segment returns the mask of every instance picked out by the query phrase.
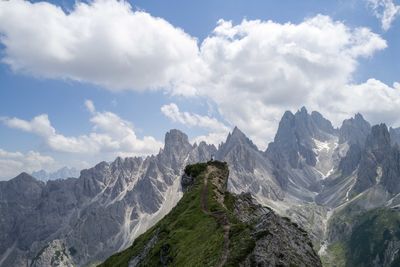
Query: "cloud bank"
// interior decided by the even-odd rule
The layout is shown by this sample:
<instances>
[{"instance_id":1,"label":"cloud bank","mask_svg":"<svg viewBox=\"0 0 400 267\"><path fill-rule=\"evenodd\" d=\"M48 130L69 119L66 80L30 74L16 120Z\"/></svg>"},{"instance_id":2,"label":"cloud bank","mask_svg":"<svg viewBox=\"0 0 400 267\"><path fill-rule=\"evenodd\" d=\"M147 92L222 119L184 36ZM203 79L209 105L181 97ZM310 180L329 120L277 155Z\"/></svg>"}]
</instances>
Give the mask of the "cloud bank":
<instances>
[{"instance_id":1,"label":"cloud bank","mask_svg":"<svg viewBox=\"0 0 400 267\"><path fill-rule=\"evenodd\" d=\"M393 115L400 112L398 83L388 85L372 77L361 84L354 82L353 78L361 59L371 57L387 47L386 41L379 35L364 27L351 27L340 21L334 21L329 16L319 15L305 19L299 23L281 23L259 20L244 20L235 26L231 21L220 20L206 39L199 43L196 39L163 19L155 17L143 11L135 11L126 1L104 0L95 0L89 3L78 2L72 10L67 12L50 3L32 3L22 0L0 1L0 41L4 47L2 62L7 64L15 71L42 77L74 80L99 85L109 90L164 90L167 94L207 98L216 104L219 113L229 125L236 125L247 133L260 148L264 148L273 137L280 118L286 109L294 111L303 106L320 111L336 124L358 112L363 112L372 123L384 121L393 124L399 124L400 120ZM160 143L149 137L138 140L131 125L113 113L96 111L94 105L85 103L92 115L91 122L94 126L94 131L87 135L68 137L58 134L49 122L47 115L41 115L29 121L9 120L8 124L20 129L41 135L50 147L64 151L84 153L91 151L116 151L123 149L133 153L150 153L160 147ZM200 127L210 131L210 136L200 137L217 143L226 126L211 118L181 111L175 104L163 106L162 111L170 120L194 127ZM398 7L388 0L371 0L372 8L385 7L381 13L383 27L388 28L398 12ZM39 131L35 124L43 125Z\"/></svg>"},{"instance_id":2,"label":"cloud bank","mask_svg":"<svg viewBox=\"0 0 400 267\"><path fill-rule=\"evenodd\" d=\"M128 2L122 1L98 0L87 3L78 1L70 12L66 13L59 7L46 2L33 3L21 0L0 1L0 41L5 47L3 62L9 65L15 71L31 74L39 77L68 79L96 84L111 90L139 90L166 88L179 92L183 90L189 94L192 89L182 81L182 76L192 75L193 64L197 59L198 49L196 40L163 19L152 16L145 12L133 10Z\"/></svg>"},{"instance_id":3,"label":"cloud bank","mask_svg":"<svg viewBox=\"0 0 400 267\"><path fill-rule=\"evenodd\" d=\"M88 134L77 136L65 136L57 132L51 123L47 114L42 114L35 117L29 121L16 118L2 118L2 122L8 127L32 133L41 137L46 145L53 151L59 152L92 155L100 154L118 156L139 156L153 154L157 153L163 144L150 136L145 136L141 139L137 137L132 124L113 113L109 112L97 112L92 101L88 100L84 103L91 114L90 122L93 124L93 131Z\"/></svg>"}]
</instances>

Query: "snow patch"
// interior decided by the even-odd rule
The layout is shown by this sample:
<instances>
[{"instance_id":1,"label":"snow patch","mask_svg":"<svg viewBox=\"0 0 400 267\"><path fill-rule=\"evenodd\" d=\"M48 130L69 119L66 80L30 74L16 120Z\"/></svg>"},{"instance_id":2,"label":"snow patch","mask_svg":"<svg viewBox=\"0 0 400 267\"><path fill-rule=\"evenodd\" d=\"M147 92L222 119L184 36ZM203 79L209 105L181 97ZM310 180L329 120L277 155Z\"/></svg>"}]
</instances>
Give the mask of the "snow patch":
<instances>
[{"instance_id":1,"label":"snow patch","mask_svg":"<svg viewBox=\"0 0 400 267\"><path fill-rule=\"evenodd\" d=\"M346 193L345 200L347 203L349 200L349 195L351 191L354 187L356 183L356 179L354 179L354 181L347 191Z\"/></svg>"},{"instance_id":2,"label":"snow patch","mask_svg":"<svg viewBox=\"0 0 400 267\"><path fill-rule=\"evenodd\" d=\"M324 179L331 175L334 171L336 167L334 153L338 153L338 149L339 145L337 137L332 136L332 138L326 141L321 141L313 138L315 146L313 151L316 155L317 163L316 161L315 169L321 176L322 179Z\"/></svg>"},{"instance_id":3,"label":"snow patch","mask_svg":"<svg viewBox=\"0 0 400 267\"><path fill-rule=\"evenodd\" d=\"M381 180L382 176L383 173L382 168L380 165L377 169L377 171L376 184L379 184Z\"/></svg>"}]
</instances>

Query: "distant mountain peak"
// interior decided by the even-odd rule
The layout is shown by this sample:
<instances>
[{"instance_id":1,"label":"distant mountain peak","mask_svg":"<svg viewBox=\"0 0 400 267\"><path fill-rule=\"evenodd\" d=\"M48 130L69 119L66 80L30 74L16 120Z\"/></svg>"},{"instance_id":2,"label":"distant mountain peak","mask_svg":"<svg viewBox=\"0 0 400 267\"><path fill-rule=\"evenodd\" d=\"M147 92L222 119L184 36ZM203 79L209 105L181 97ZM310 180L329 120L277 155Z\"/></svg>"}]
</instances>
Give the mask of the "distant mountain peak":
<instances>
[{"instance_id":1,"label":"distant mountain peak","mask_svg":"<svg viewBox=\"0 0 400 267\"><path fill-rule=\"evenodd\" d=\"M239 144L243 145L247 145L253 148L254 149L258 150L258 149L254 143L237 127L235 126L232 132L233 133L229 133L225 143L222 145L223 149L224 150L228 148Z\"/></svg>"},{"instance_id":2,"label":"distant mountain peak","mask_svg":"<svg viewBox=\"0 0 400 267\"><path fill-rule=\"evenodd\" d=\"M364 119L364 118L360 113L356 113L352 118L344 120L339 130L339 143L343 143L347 142L350 144L355 144L363 146L368 135L370 133L371 127L370 123Z\"/></svg>"},{"instance_id":3,"label":"distant mountain peak","mask_svg":"<svg viewBox=\"0 0 400 267\"><path fill-rule=\"evenodd\" d=\"M241 138L246 139L247 139L247 136L236 126L235 126L232 132L231 136L233 137L243 139Z\"/></svg>"},{"instance_id":4,"label":"distant mountain peak","mask_svg":"<svg viewBox=\"0 0 400 267\"><path fill-rule=\"evenodd\" d=\"M44 181L59 179L64 179L73 177L75 178L79 177L80 173L80 171L75 168L72 168L65 166L53 172L48 171L44 170L43 169L35 172L32 172L32 176L36 178L37 179Z\"/></svg>"},{"instance_id":5,"label":"distant mountain peak","mask_svg":"<svg viewBox=\"0 0 400 267\"><path fill-rule=\"evenodd\" d=\"M24 181L24 180L26 181L35 180L34 177L29 174L25 172L20 173L19 175L12 179L13 180L17 180Z\"/></svg>"},{"instance_id":6,"label":"distant mountain peak","mask_svg":"<svg viewBox=\"0 0 400 267\"><path fill-rule=\"evenodd\" d=\"M304 114L308 114L307 108L304 106L303 105L299 111L297 111L297 113Z\"/></svg>"},{"instance_id":7,"label":"distant mountain peak","mask_svg":"<svg viewBox=\"0 0 400 267\"><path fill-rule=\"evenodd\" d=\"M190 145L190 143L187 135L181 131L176 129L172 129L166 133L165 138L165 148L178 145Z\"/></svg>"},{"instance_id":8,"label":"distant mountain peak","mask_svg":"<svg viewBox=\"0 0 400 267\"><path fill-rule=\"evenodd\" d=\"M355 120L360 120L365 121L365 120L361 113L356 113L354 117Z\"/></svg>"}]
</instances>

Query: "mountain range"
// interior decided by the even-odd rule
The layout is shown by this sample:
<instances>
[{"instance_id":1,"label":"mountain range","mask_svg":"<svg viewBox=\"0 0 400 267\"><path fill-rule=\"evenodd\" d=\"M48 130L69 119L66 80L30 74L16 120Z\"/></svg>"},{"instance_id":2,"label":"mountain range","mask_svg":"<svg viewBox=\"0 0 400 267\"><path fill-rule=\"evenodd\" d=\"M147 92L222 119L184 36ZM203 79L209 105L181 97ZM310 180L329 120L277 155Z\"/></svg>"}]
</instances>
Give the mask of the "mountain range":
<instances>
[{"instance_id":1,"label":"mountain range","mask_svg":"<svg viewBox=\"0 0 400 267\"><path fill-rule=\"evenodd\" d=\"M328 266L366 266L364 254L368 253L373 262L370 266L395 266L399 259L400 239L398 223L398 208L400 204L400 129L389 128L384 124L372 126L359 114L344 121L337 129L317 111L309 113L304 107L295 113L287 111L283 116L274 139L263 152L236 126L219 148L204 142L192 145L185 134L175 129L166 134L164 147L158 154L144 158L118 158L112 162L102 162L90 169L82 170L79 177L43 182L23 173L8 181L0 182L0 212L3 216L0 220L0 266L43 266L43 262L52 262L53 266L85 266L102 262L111 255L128 247L141 234L150 228L171 211L183 195L181 180L185 167L189 164L208 161L213 154L217 160L227 162L229 168L228 191L234 194L250 193L258 203L269 207L281 216L288 217L307 231L324 264ZM376 237L368 241L380 244L379 250L364 246L357 241L372 237L364 231L366 222L381 222L379 228L369 224L370 231L376 231ZM389 213L391 220L383 220Z\"/></svg>"},{"instance_id":2,"label":"mountain range","mask_svg":"<svg viewBox=\"0 0 400 267\"><path fill-rule=\"evenodd\" d=\"M60 179L73 178L79 177L80 173L80 171L74 168L64 167L61 168L53 172L49 172L45 170L41 169L42 170L32 172L31 176L39 180L45 181L52 180Z\"/></svg>"}]
</instances>

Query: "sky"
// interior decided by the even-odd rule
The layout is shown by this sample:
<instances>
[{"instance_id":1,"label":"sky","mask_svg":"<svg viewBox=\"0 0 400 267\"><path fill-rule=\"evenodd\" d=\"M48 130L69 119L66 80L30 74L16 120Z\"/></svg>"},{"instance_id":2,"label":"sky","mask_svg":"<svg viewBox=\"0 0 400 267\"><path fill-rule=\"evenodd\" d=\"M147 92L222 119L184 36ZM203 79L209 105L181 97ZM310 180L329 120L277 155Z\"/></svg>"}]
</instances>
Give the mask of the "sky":
<instances>
[{"instance_id":1,"label":"sky","mask_svg":"<svg viewBox=\"0 0 400 267\"><path fill-rule=\"evenodd\" d=\"M104 0L82 1L56 0L46 1L0 0L0 180L10 179L22 171L31 172L43 169L52 171L65 166L83 169L104 160L109 162L118 156L143 156L155 154L162 148L165 133L172 128L180 129L188 135L192 143L203 141L217 145L224 141L229 131L238 126L262 151L272 141L281 117L286 109L294 112L304 106L310 111L317 110L337 126L344 120L359 112L372 123L384 122L393 127L400 127L400 18L400 2L396 0L327 0L237 1L219 0L187 1L179 0L158 1L154 0L128 1Z\"/></svg>"}]
</instances>

